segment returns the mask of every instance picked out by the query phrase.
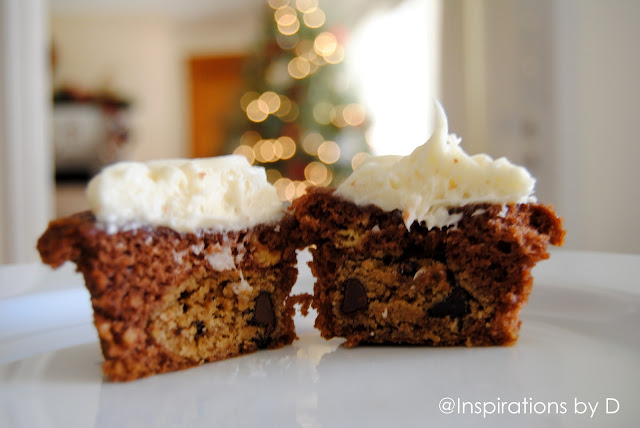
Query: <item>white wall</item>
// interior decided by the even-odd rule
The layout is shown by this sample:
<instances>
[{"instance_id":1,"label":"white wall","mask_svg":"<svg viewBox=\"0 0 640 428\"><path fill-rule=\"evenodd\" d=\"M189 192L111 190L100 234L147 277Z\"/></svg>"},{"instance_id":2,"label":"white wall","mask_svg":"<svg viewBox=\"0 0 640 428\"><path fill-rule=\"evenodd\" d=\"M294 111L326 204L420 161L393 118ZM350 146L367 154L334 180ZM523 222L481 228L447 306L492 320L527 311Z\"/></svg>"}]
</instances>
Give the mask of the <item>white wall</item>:
<instances>
[{"instance_id":1,"label":"white wall","mask_svg":"<svg viewBox=\"0 0 640 428\"><path fill-rule=\"evenodd\" d=\"M568 241L572 246L584 249L640 253L640 228L637 224L637 217L640 210L640 171L637 166L640 158L640 86L637 81L640 74L640 2L633 0L566 0L555 4L555 26L558 43L555 53L556 89L558 118L558 145L561 150L560 154L568 161L568 169L560 169L563 198L557 206L567 215Z\"/></svg>"},{"instance_id":2,"label":"white wall","mask_svg":"<svg viewBox=\"0 0 640 428\"><path fill-rule=\"evenodd\" d=\"M38 257L35 247L37 238L46 225L53 212L53 159L49 136L50 94L48 82L47 63L48 40L46 29L47 6L43 0L2 0L0 4L0 263L37 261Z\"/></svg>"},{"instance_id":3,"label":"white wall","mask_svg":"<svg viewBox=\"0 0 640 428\"><path fill-rule=\"evenodd\" d=\"M188 79L188 59L192 56L247 52L261 29L260 8L253 13L233 14L211 14L201 17L179 18L166 13L148 14L126 12L112 13L84 11L70 12L63 9L51 16L52 35L59 57L54 81L57 86L67 83L91 90L107 87L133 98L131 146L125 157L134 160L190 156Z\"/></svg>"},{"instance_id":4,"label":"white wall","mask_svg":"<svg viewBox=\"0 0 640 428\"><path fill-rule=\"evenodd\" d=\"M564 219L567 232L565 247L573 249L640 253L640 228L635 225L637 213L640 209L640 178L636 164L640 158L640 86L636 83L640 72L640 2L633 0L539 0L535 2L524 0L449 0L444 2L443 91L452 131L462 134L464 147L470 152L487 151L493 156L506 155L513 161L527 166L538 179L536 192L541 202L553 204Z\"/></svg>"},{"instance_id":5,"label":"white wall","mask_svg":"<svg viewBox=\"0 0 640 428\"><path fill-rule=\"evenodd\" d=\"M187 156L188 152L183 114L184 107L181 63L177 45L175 24L168 17L148 15L112 15L83 13L79 14L54 14L51 19L51 31L58 55L58 65L53 79L57 86L64 83L76 85L86 90L112 89L131 98L134 104L131 112L132 124L131 145L126 157L136 160Z\"/></svg>"}]
</instances>

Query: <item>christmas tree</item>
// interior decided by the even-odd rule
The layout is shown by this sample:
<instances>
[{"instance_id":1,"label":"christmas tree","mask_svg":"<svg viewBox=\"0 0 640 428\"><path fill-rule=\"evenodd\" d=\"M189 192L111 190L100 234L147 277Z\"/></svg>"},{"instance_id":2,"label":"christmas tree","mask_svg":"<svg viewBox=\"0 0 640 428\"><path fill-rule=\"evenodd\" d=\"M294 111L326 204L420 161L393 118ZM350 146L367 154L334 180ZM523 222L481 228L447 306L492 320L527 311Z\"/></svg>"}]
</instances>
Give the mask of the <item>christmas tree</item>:
<instances>
[{"instance_id":1,"label":"christmas tree","mask_svg":"<svg viewBox=\"0 0 640 428\"><path fill-rule=\"evenodd\" d=\"M244 155L252 163L266 168L268 178L275 186L281 200L286 201L303 194L307 186L337 186L361 162L369 155L366 138L367 117L363 106L355 102L354 89L343 61L345 55L344 42L346 31L340 28L325 29L326 16L316 0L269 0L266 10L265 34L246 64L246 87L238 103L238 113L231 123L225 148L226 152Z\"/></svg>"}]
</instances>

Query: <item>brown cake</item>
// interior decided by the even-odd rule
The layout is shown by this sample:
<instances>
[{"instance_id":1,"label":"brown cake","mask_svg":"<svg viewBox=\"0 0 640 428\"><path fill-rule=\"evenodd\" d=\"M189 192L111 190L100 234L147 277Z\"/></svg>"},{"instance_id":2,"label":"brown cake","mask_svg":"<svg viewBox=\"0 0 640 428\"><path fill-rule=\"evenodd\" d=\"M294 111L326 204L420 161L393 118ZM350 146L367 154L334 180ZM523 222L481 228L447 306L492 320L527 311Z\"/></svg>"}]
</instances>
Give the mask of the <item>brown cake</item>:
<instances>
[{"instance_id":1,"label":"brown cake","mask_svg":"<svg viewBox=\"0 0 640 428\"><path fill-rule=\"evenodd\" d=\"M293 202L292 211L299 222L304 243L313 244L311 269L316 279L312 306L319 312L315 324L324 338L345 337L347 347L363 343L383 343L445 345L507 345L517 341L520 324L519 312L528 299L532 286L531 268L540 260L548 257L547 245L562 245L564 234L561 223L551 207L537 204L532 194L535 181L524 168L513 165L505 159L494 160L485 155L470 157L458 147L460 140L449 134L444 113L440 107L435 133L425 145L418 147L411 155L372 158L361 166L336 190L309 188L307 194Z\"/></svg>"},{"instance_id":2,"label":"brown cake","mask_svg":"<svg viewBox=\"0 0 640 428\"><path fill-rule=\"evenodd\" d=\"M220 229L209 227L190 232L165 226L149 225L138 219L135 223L114 225L88 212L53 221L38 242L38 249L44 262L56 268L66 261L75 262L91 295L95 323L104 356L103 372L111 381L126 381L158 373L182 369L255 351L261 348L277 348L292 342L295 338L293 300L288 297L297 277L295 245L297 233L295 220L289 215L276 214L282 207L264 179L263 191L276 198L274 209L277 220L242 228ZM121 187L105 180L100 184L115 192L123 191ZM197 181L203 174L216 176L216 170L194 171ZM144 211L154 211L142 196L137 196ZM109 196L94 203L98 210L109 204ZM157 180L161 189L172 188L171 182ZM234 186L247 181L245 176L230 181ZM143 173L143 178L160 174L157 169ZM224 168L217 178L231 176ZM171 174L185 175L171 167ZM168 204L162 210L172 210ZM133 189L137 184L126 183ZM224 218L217 212L216 219ZM231 170L237 170L232 161Z\"/></svg>"},{"instance_id":3,"label":"brown cake","mask_svg":"<svg viewBox=\"0 0 640 428\"><path fill-rule=\"evenodd\" d=\"M537 261L548 257L547 244L561 245L564 233L559 220L549 206L531 204L508 205L505 214L501 205L477 204L456 208L455 213L464 213L456 228L435 228L430 230L416 222L407 231L400 211L386 212L373 205L363 207L333 194L333 190L311 187L306 195L294 201L293 208L306 242L313 242L311 269L317 280L312 305L318 312L315 324L324 338L344 337L346 347L363 343L391 343L445 345L506 345L516 342L520 325L518 314L528 298L532 285L531 269Z\"/></svg>"}]
</instances>

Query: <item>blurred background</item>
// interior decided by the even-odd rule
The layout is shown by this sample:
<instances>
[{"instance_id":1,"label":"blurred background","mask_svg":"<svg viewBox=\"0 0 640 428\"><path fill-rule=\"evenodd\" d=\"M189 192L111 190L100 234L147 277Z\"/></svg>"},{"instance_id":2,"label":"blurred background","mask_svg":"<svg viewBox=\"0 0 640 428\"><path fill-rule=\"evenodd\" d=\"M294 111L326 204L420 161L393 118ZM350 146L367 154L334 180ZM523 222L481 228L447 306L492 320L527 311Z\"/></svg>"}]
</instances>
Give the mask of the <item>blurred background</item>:
<instances>
[{"instance_id":1,"label":"blurred background","mask_svg":"<svg viewBox=\"0 0 640 428\"><path fill-rule=\"evenodd\" d=\"M294 199L309 185L335 186L370 154L408 154L430 136L434 118L433 99L440 99L449 117L450 131L462 137L462 147L470 154L484 152L526 166L537 179L536 193L540 201L553 204L567 227L566 249L640 253L640 228L635 225L640 207L637 166L640 157L640 85L636 82L640 73L640 2L633 0L251 0L109 0L0 0L0 205L0 263L36 262L35 242L50 219L88 208L83 192L88 179L111 161L242 154L256 165L264 166L282 201Z\"/></svg>"}]
</instances>

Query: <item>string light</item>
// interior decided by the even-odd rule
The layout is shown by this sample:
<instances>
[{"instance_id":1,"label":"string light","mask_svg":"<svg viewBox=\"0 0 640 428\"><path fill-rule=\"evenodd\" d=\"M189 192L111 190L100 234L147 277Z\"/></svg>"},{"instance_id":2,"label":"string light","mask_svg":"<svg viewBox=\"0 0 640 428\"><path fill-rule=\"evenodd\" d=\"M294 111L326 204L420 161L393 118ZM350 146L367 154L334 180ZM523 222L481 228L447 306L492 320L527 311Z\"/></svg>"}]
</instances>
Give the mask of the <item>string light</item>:
<instances>
[{"instance_id":1,"label":"string light","mask_svg":"<svg viewBox=\"0 0 640 428\"><path fill-rule=\"evenodd\" d=\"M263 161L261 162L270 162L275 161L275 152L273 140L263 140L260 146L260 154Z\"/></svg>"},{"instance_id":2,"label":"string light","mask_svg":"<svg viewBox=\"0 0 640 428\"><path fill-rule=\"evenodd\" d=\"M316 0L296 0L296 7L300 12L305 13L309 13L315 11L318 7L318 1Z\"/></svg>"},{"instance_id":3,"label":"string light","mask_svg":"<svg viewBox=\"0 0 640 428\"><path fill-rule=\"evenodd\" d=\"M314 105L313 111L313 115L316 122L323 125L328 125L331 121L331 112L333 107L330 103L326 102L320 102Z\"/></svg>"},{"instance_id":4,"label":"string light","mask_svg":"<svg viewBox=\"0 0 640 428\"><path fill-rule=\"evenodd\" d=\"M259 100L264 102L266 104L268 113L271 114L275 113L279 109L280 105L280 97L274 91L268 91L259 96Z\"/></svg>"},{"instance_id":5,"label":"string light","mask_svg":"<svg viewBox=\"0 0 640 428\"><path fill-rule=\"evenodd\" d=\"M317 161L313 161L308 164L304 170L305 179L314 185L319 185L326 181L328 173L327 167L323 164Z\"/></svg>"},{"instance_id":6,"label":"string light","mask_svg":"<svg viewBox=\"0 0 640 428\"><path fill-rule=\"evenodd\" d=\"M347 126L347 123L344 118L344 106L339 105L334 107L333 107L330 112L330 121L336 126L341 128Z\"/></svg>"},{"instance_id":7,"label":"string light","mask_svg":"<svg viewBox=\"0 0 640 428\"><path fill-rule=\"evenodd\" d=\"M299 37L295 34L287 35L280 33L276 35L276 39L278 46L284 50L289 50L295 48L298 43Z\"/></svg>"},{"instance_id":8,"label":"string light","mask_svg":"<svg viewBox=\"0 0 640 428\"><path fill-rule=\"evenodd\" d=\"M321 161L327 164L332 164L338 161L341 153L338 144L332 141L324 141L318 148L318 156Z\"/></svg>"},{"instance_id":9,"label":"string light","mask_svg":"<svg viewBox=\"0 0 640 428\"><path fill-rule=\"evenodd\" d=\"M258 99L251 101L247 107L246 112L248 118L252 121L258 123L263 121L267 118L268 114L268 107L265 102Z\"/></svg>"},{"instance_id":10,"label":"string light","mask_svg":"<svg viewBox=\"0 0 640 428\"><path fill-rule=\"evenodd\" d=\"M363 152L359 152L352 158L351 163L352 169L355 170L367 160L371 156L367 153Z\"/></svg>"},{"instance_id":11,"label":"string light","mask_svg":"<svg viewBox=\"0 0 640 428\"><path fill-rule=\"evenodd\" d=\"M253 164L255 160L255 156L253 150L250 146L244 145L239 145L234 151L233 153L237 155L241 155L245 157L249 163L249 164Z\"/></svg>"},{"instance_id":12,"label":"string light","mask_svg":"<svg viewBox=\"0 0 640 428\"><path fill-rule=\"evenodd\" d=\"M318 35L315 39L314 44L314 49L318 55L325 57L332 55L336 50L338 45L336 37L332 33L328 32L323 32Z\"/></svg>"},{"instance_id":13,"label":"string light","mask_svg":"<svg viewBox=\"0 0 640 428\"><path fill-rule=\"evenodd\" d=\"M272 115L287 123L281 131L286 134L273 139L264 138L256 131L246 131L240 138L240 145L235 148L234 154L243 156L251 163L269 164L295 157L299 145L309 156L316 156L316 160L308 163L304 169L304 181L290 179L285 176L294 172L283 173L281 166L266 168L267 180L273 184L281 201L290 201L303 195L309 186L329 186L334 178L331 165L340 161L341 157L351 156L357 149L342 153L339 145L334 141L327 140L318 132L307 133L297 144L291 136L297 136L300 130L297 124L293 124L300 116L300 106L292 99L271 89L262 93L251 91L244 93L240 100L241 107L250 121L260 123ZM302 24L311 29L321 28L326 22L326 14L318 5L318 0L267 0L274 12L272 24L278 31L275 35L278 47L291 53L275 57L265 72L265 80L271 88L295 88L297 84L291 79L304 79L326 66L341 63L345 57L345 50L333 33L319 30L310 39L307 32L300 32ZM349 126L356 127L362 125L366 119L365 109L357 103L340 105L325 101L313 102L312 116L316 123L323 126L332 125L341 128ZM344 86L338 75L325 83L329 91L348 87L348 79ZM368 155L359 151L349 162L354 170L367 159Z\"/></svg>"},{"instance_id":14,"label":"string light","mask_svg":"<svg viewBox=\"0 0 640 428\"><path fill-rule=\"evenodd\" d=\"M275 113L277 117L281 118L285 116L290 112L291 108L291 102L288 97L281 95L279 96L280 100L280 105L278 109Z\"/></svg>"},{"instance_id":15,"label":"string light","mask_svg":"<svg viewBox=\"0 0 640 428\"><path fill-rule=\"evenodd\" d=\"M365 121L366 115L364 107L357 103L353 103L346 106L343 111L343 116L346 123L351 126L359 126Z\"/></svg>"},{"instance_id":16,"label":"string light","mask_svg":"<svg viewBox=\"0 0 640 428\"><path fill-rule=\"evenodd\" d=\"M300 26L300 23L296 16L294 21L290 24L285 26L278 23L277 27L281 34L289 36L294 34L299 30Z\"/></svg>"},{"instance_id":17,"label":"string light","mask_svg":"<svg viewBox=\"0 0 640 428\"><path fill-rule=\"evenodd\" d=\"M337 45L333 53L324 56L324 59L327 63L332 64L337 64L341 62L344 58L345 54L344 53L344 49L341 45Z\"/></svg>"},{"instance_id":18,"label":"string light","mask_svg":"<svg viewBox=\"0 0 640 428\"><path fill-rule=\"evenodd\" d=\"M314 45L313 41L305 39L299 42L295 48L295 52L298 56L303 58L308 61L313 61L317 56L314 49Z\"/></svg>"},{"instance_id":19,"label":"string light","mask_svg":"<svg viewBox=\"0 0 640 428\"><path fill-rule=\"evenodd\" d=\"M289 0L268 0L269 5L274 9L278 9L286 6L289 4Z\"/></svg>"},{"instance_id":20,"label":"string light","mask_svg":"<svg viewBox=\"0 0 640 428\"><path fill-rule=\"evenodd\" d=\"M289 159L293 157L296 151L296 145L293 139L287 136L280 136L277 140L281 146L282 150L281 159L285 160Z\"/></svg>"},{"instance_id":21,"label":"string light","mask_svg":"<svg viewBox=\"0 0 640 428\"><path fill-rule=\"evenodd\" d=\"M308 188L308 183L306 182L297 182L296 188L295 197L299 197L303 196L306 192L307 186Z\"/></svg>"},{"instance_id":22,"label":"string light","mask_svg":"<svg viewBox=\"0 0 640 428\"><path fill-rule=\"evenodd\" d=\"M247 130L249 131L244 132L242 136L240 138L240 144L245 145L252 147L253 146L259 141L263 138L261 136L258 132L251 130Z\"/></svg>"},{"instance_id":23,"label":"string light","mask_svg":"<svg viewBox=\"0 0 640 428\"><path fill-rule=\"evenodd\" d=\"M260 95L256 92L250 91L243 94L240 100L240 104L243 111L246 111L248 106L250 102L258 98L259 96Z\"/></svg>"},{"instance_id":24,"label":"string light","mask_svg":"<svg viewBox=\"0 0 640 428\"><path fill-rule=\"evenodd\" d=\"M294 121L298 118L299 112L299 108L297 104L292 101L291 102L291 106L289 112L281 118L284 121L289 123Z\"/></svg>"},{"instance_id":25,"label":"string light","mask_svg":"<svg viewBox=\"0 0 640 428\"><path fill-rule=\"evenodd\" d=\"M277 180L274 184L279 200L284 201L288 201L292 200L295 195L296 191L296 186L292 180L283 177Z\"/></svg>"},{"instance_id":26,"label":"string light","mask_svg":"<svg viewBox=\"0 0 640 428\"><path fill-rule=\"evenodd\" d=\"M322 135L316 132L313 132L306 135L303 139L302 144L304 151L308 154L312 156L317 156L319 146L325 141Z\"/></svg>"},{"instance_id":27,"label":"string light","mask_svg":"<svg viewBox=\"0 0 640 428\"><path fill-rule=\"evenodd\" d=\"M278 170L270 168L271 169L266 169L266 173L267 179L271 184L275 183L278 179L282 178L282 175Z\"/></svg>"},{"instance_id":28,"label":"string light","mask_svg":"<svg viewBox=\"0 0 640 428\"><path fill-rule=\"evenodd\" d=\"M327 176L324 182L320 183L320 186L329 186L333 180L333 172L332 174L331 170L327 170Z\"/></svg>"},{"instance_id":29,"label":"string light","mask_svg":"<svg viewBox=\"0 0 640 428\"><path fill-rule=\"evenodd\" d=\"M273 141L273 143L274 161L280 160L282 158L283 152L283 146L280 140L278 139L277 139Z\"/></svg>"},{"instance_id":30,"label":"string light","mask_svg":"<svg viewBox=\"0 0 640 428\"><path fill-rule=\"evenodd\" d=\"M288 63L288 71L291 76L296 79L301 79L305 77L309 74L310 70L310 66L309 62L305 59L301 57L295 57Z\"/></svg>"},{"instance_id":31,"label":"string light","mask_svg":"<svg viewBox=\"0 0 640 428\"><path fill-rule=\"evenodd\" d=\"M296 10L290 6L286 6L281 8L280 8L275 11L274 17L279 27L280 26L287 27L292 25L298 20Z\"/></svg>"},{"instance_id":32,"label":"string light","mask_svg":"<svg viewBox=\"0 0 640 428\"><path fill-rule=\"evenodd\" d=\"M303 21L307 27L312 28L318 28L324 25L326 18L325 14L319 7L312 12L304 13L303 17Z\"/></svg>"}]
</instances>

